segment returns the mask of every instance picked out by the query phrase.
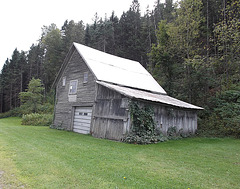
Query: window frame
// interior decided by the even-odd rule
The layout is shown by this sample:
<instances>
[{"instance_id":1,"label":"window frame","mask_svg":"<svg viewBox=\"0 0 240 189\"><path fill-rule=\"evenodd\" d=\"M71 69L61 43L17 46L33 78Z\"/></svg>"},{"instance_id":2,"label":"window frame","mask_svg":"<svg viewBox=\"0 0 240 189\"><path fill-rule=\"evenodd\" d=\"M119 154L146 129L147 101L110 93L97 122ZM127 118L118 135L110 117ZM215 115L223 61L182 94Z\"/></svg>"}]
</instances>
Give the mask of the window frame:
<instances>
[{"instance_id":1,"label":"window frame","mask_svg":"<svg viewBox=\"0 0 240 189\"><path fill-rule=\"evenodd\" d=\"M78 84L78 80L70 80L69 86L69 90L68 94L71 95L76 95L77 93ZM76 90L75 92L70 91L72 90L71 87L72 86L74 86L72 84L73 82L77 84L75 85L76 87L75 91Z\"/></svg>"},{"instance_id":2,"label":"window frame","mask_svg":"<svg viewBox=\"0 0 240 189\"><path fill-rule=\"evenodd\" d=\"M89 83L88 82L88 72L84 72L83 77L83 84Z\"/></svg>"}]
</instances>

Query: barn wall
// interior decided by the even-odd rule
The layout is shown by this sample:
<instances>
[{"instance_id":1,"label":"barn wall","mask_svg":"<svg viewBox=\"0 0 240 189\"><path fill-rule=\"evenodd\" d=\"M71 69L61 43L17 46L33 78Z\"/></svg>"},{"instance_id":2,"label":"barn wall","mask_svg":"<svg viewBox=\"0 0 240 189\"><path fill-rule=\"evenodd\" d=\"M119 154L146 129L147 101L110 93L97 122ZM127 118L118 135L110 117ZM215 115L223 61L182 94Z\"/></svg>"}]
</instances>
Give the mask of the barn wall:
<instances>
[{"instance_id":1,"label":"barn wall","mask_svg":"<svg viewBox=\"0 0 240 189\"><path fill-rule=\"evenodd\" d=\"M116 140L120 140L125 133L129 130L129 114L127 104L127 98L116 92L100 85L98 85L96 100L96 101L93 112L93 120L91 130L92 135L95 137L102 138L106 138Z\"/></svg>"},{"instance_id":2,"label":"barn wall","mask_svg":"<svg viewBox=\"0 0 240 189\"><path fill-rule=\"evenodd\" d=\"M130 129L131 124L130 115L128 108L128 98L114 91L100 85L98 85L96 100L94 107L93 114L93 120L91 128L91 132L94 137L111 139L116 140L120 140ZM143 101L139 101L140 106L149 106L153 107L154 111L154 116L157 127L161 130L164 135L167 135L167 132L170 127L176 127L178 133L181 129L181 132L187 134L191 133L195 133L197 126L197 112L194 110L190 110L174 107L168 106L164 104Z\"/></svg>"},{"instance_id":3,"label":"barn wall","mask_svg":"<svg viewBox=\"0 0 240 189\"><path fill-rule=\"evenodd\" d=\"M56 99L55 112L54 125L68 130L72 130L72 117L75 106L92 106L94 101L95 95L95 80L94 76L89 69L77 51L75 50L72 55L59 80L56 87ZM69 85L71 80L78 80L77 91L75 102L69 102L70 97L69 92ZM88 82L83 84L84 73L88 71ZM63 86L63 77L66 77L66 84L67 85Z\"/></svg>"},{"instance_id":4,"label":"barn wall","mask_svg":"<svg viewBox=\"0 0 240 189\"><path fill-rule=\"evenodd\" d=\"M197 115L196 111L191 110L187 110L178 108L174 108L165 106L154 106L155 118L157 125L157 126L166 136L169 127L176 127L178 133L181 130L182 133L189 134L194 134L197 128Z\"/></svg>"},{"instance_id":5,"label":"barn wall","mask_svg":"<svg viewBox=\"0 0 240 189\"><path fill-rule=\"evenodd\" d=\"M197 112L194 110L178 108L179 107L173 107L162 104L156 103L152 103L140 102L141 105L148 105L152 106L154 110L154 114L156 125L162 132L165 135L167 135L167 132L170 127L176 127L178 133L181 130L182 133L189 134L194 134L197 128Z\"/></svg>"}]
</instances>

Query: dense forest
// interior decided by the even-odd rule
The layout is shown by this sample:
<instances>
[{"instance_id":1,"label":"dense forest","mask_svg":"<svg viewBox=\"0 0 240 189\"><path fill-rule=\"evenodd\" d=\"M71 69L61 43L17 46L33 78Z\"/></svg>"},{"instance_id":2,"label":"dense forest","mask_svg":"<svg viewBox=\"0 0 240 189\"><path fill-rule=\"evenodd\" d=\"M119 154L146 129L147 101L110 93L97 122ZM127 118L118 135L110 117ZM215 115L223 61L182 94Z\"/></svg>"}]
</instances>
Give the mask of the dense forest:
<instances>
[{"instance_id":1,"label":"dense forest","mask_svg":"<svg viewBox=\"0 0 240 189\"><path fill-rule=\"evenodd\" d=\"M20 51L15 49L10 60L6 60L0 75L0 113L9 111L20 106L19 93L25 91L29 82L33 78L41 79L44 88L45 99L51 95L51 86L72 43L76 42L122 57L138 61L149 71L169 95L205 108L199 115L199 128L201 132L206 131L210 134L219 135L231 135L240 136L240 12L240 0L183 0L178 3L173 3L173 0L167 0L163 3L157 0L153 9L142 10L138 0L133 0L129 9L118 18L113 11L109 18L100 18L96 12L93 23L84 25L83 21L70 21L66 20L60 29L54 24L42 27L42 34L37 44L33 44L27 52ZM140 12L145 12L143 16Z\"/></svg>"}]
</instances>

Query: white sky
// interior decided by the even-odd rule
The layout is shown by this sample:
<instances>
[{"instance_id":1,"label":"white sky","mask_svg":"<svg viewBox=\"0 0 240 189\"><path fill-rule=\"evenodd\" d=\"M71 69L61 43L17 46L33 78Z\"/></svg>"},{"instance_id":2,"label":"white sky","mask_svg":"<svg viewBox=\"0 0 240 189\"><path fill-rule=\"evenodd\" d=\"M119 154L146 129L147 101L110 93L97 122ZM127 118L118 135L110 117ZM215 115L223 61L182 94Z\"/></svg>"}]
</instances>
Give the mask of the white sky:
<instances>
[{"instance_id":1,"label":"white sky","mask_svg":"<svg viewBox=\"0 0 240 189\"><path fill-rule=\"evenodd\" d=\"M13 52L16 47L20 51L28 51L32 44L37 42L41 35L41 29L43 25L49 26L52 22L58 26L59 30L66 20L73 20L76 22L83 20L84 24L88 23L91 24L95 14L97 12L99 16L104 18L106 13L108 18L114 9L116 15L120 18L124 10L126 12L130 7L132 0L1 0L0 3L0 71L7 58L11 58ZM139 0L142 15L145 11L148 4L151 11L156 0ZM160 1L164 3L164 0Z\"/></svg>"}]
</instances>

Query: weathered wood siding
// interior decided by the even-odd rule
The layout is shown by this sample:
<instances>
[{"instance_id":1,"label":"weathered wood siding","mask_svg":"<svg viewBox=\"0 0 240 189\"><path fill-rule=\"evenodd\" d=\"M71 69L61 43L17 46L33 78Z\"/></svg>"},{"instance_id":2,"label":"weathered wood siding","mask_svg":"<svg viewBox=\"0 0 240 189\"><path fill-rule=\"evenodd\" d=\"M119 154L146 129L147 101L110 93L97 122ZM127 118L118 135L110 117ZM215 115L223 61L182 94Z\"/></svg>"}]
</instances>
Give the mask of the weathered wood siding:
<instances>
[{"instance_id":1,"label":"weathered wood siding","mask_svg":"<svg viewBox=\"0 0 240 189\"><path fill-rule=\"evenodd\" d=\"M194 134L197 128L197 112L193 110L189 110L177 108L170 107L164 106L154 106L155 118L157 125L158 129L159 127L163 133L164 134L166 135L169 127L176 127L178 133L179 131L186 134Z\"/></svg>"},{"instance_id":2,"label":"weathered wood siding","mask_svg":"<svg viewBox=\"0 0 240 189\"><path fill-rule=\"evenodd\" d=\"M91 130L91 132L94 137L111 139L116 140L120 140L125 133L129 130L129 113L125 101L126 101L126 97L114 91L100 85L98 85L98 86L95 105L93 111L93 120Z\"/></svg>"},{"instance_id":3,"label":"weathered wood siding","mask_svg":"<svg viewBox=\"0 0 240 189\"><path fill-rule=\"evenodd\" d=\"M174 107L163 104L147 102L140 102L141 105L149 106L153 107L154 111L154 114L156 125L162 132L165 135L167 135L167 132L170 127L176 127L178 133L181 130L182 133L189 134L194 134L197 128L197 112L196 110L177 108L179 107Z\"/></svg>"},{"instance_id":4,"label":"weathered wood siding","mask_svg":"<svg viewBox=\"0 0 240 189\"><path fill-rule=\"evenodd\" d=\"M128 108L128 103L125 103L130 99L112 90L102 86L98 84L98 91L97 89L96 99L93 111L93 119L91 128L91 132L94 137L111 139L116 140L121 140L124 135L131 130L131 125L130 114ZM143 101L139 101L141 106L149 106L153 107L154 111L154 115L157 126L162 132L166 136L167 132L170 127L176 127L178 133L181 129L181 132L187 134L191 133L195 133L197 126L197 112L193 110L189 110L170 106L163 104Z\"/></svg>"},{"instance_id":5,"label":"weathered wood siding","mask_svg":"<svg viewBox=\"0 0 240 189\"><path fill-rule=\"evenodd\" d=\"M72 124L74 112L76 106L92 106L94 102L95 94L95 80L94 76L89 69L77 51L75 50L69 60L57 84L56 91L56 99L55 110L54 125L58 127L62 127L63 129L72 130ZM69 102L69 85L71 80L78 80L76 98L76 102ZM88 82L83 84L84 73L88 71ZM64 87L62 83L63 77L66 77L66 84Z\"/></svg>"}]
</instances>

